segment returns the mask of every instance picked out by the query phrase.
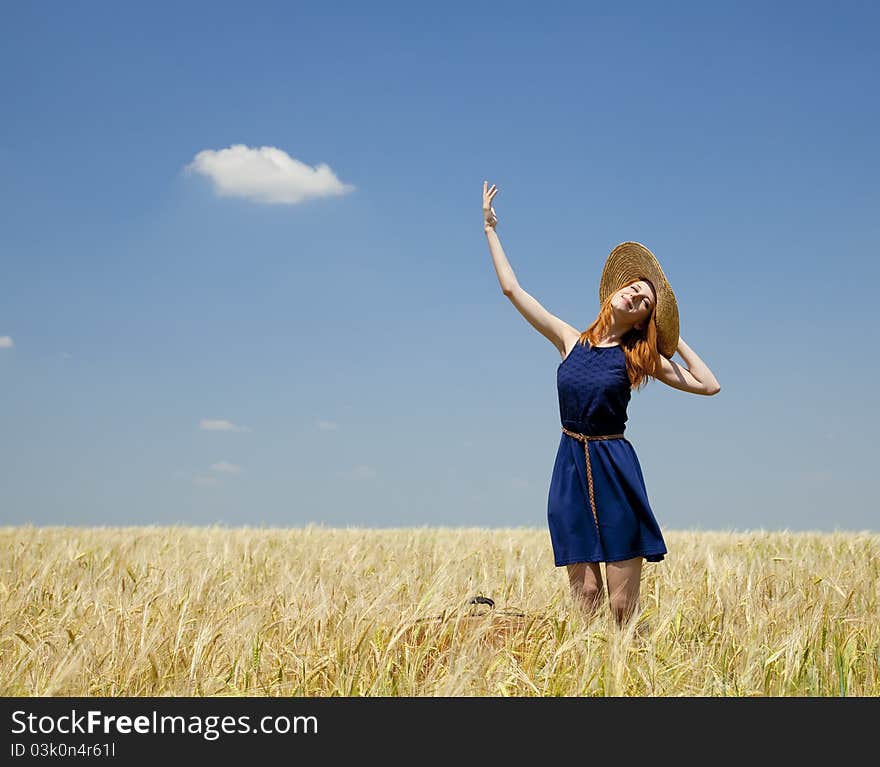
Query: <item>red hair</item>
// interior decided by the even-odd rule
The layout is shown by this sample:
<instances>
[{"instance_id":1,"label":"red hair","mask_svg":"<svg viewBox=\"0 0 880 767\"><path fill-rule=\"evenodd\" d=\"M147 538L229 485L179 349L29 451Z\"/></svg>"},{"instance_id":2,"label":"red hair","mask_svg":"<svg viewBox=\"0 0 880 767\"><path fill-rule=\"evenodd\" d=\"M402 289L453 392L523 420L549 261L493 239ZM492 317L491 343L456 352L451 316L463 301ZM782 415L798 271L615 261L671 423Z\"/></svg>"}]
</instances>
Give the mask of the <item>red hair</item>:
<instances>
[{"instance_id":1,"label":"red hair","mask_svg":"<svg viewBox=\"0 0 880 767\"><path fill-rule=\"evenodd\" d=\"M660 368L660 356L657 345L657 332L653 312L643 321L644 327L640 329L634 327L620 338L620 344L625 354L626 366L632 389L638 390L646 384L649 377L655 377ZM583 345L588 342L595 346L607 333L611 326L612 310L611 303L613 296L621 289L638 281L638 277L626 283L609 295L603 303L595 320L581 335L577 341Z\"/></svg>"}]
</instances>

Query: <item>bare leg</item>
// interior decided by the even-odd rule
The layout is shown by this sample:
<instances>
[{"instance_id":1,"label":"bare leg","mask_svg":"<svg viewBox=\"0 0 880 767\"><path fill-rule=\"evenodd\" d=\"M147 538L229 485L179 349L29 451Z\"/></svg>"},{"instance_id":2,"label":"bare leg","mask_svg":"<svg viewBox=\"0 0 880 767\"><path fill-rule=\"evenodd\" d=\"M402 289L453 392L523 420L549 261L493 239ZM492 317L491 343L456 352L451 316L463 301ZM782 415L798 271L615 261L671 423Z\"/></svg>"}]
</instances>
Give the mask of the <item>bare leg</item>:
<instances>
[{"instance_id":1,"label":"bare leg","mask_svg":"<svg viewBox=\"0 0 880 767\"><path fill-rule=\"evenodd\" d=\"M581 562L567 565L571 594L576 604L585 610L586 614L590 616L601 606L603 598L603 582L600 568L598 563L590 562Z\"/></svg>"},{"instance_id":2,"label":"bare leg","mask_svg":"<svg viewBox=\"0 0 880 767\"><path fill-rule=\"evenodd\" d=\"M623 626L631 619L638 609L639 601L640 582L643 558L637 557L628 560L606 563L606 575L612 612L619 626Z\"/></svg>"}]
</instances>

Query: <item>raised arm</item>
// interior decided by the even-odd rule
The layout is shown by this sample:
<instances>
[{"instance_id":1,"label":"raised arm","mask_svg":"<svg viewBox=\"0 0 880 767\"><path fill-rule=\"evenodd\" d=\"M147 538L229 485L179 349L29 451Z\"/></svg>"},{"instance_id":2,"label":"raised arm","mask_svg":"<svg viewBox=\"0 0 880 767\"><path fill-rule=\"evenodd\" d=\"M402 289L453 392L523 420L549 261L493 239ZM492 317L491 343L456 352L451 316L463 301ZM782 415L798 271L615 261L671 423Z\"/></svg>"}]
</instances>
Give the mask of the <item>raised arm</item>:
<instances>
[{"instance_id":1,"label":"raised arm","mask_svg":"<svg viewBox=\"0 0 880 767\"><path fill-rule=\"evenodd\" d=\"M494 266L502 291L530 324L556 346L562 356L565 357L565 339L573 334L580 335L578 330L549 312L532 296L521 287L505 255L495 228L498 221L491 203L498 190L496 186L488 188L488 182L484 181L483 192L483 206L484 228Z\"/></svg>"},{"instance_id":2,"label":"raised arm","mask_svg":"<svg viewBox=\"0 0 880 767\"><path fill-rule=\"evenodd\" d=\"M720 385L710 369L696 353L679 337L677 350L687 365L686 369L671 360L660 355L660 368L656 375L657 379L673 388L690 393L712 396L720 392Z\"/></svg>"}]
</instances>

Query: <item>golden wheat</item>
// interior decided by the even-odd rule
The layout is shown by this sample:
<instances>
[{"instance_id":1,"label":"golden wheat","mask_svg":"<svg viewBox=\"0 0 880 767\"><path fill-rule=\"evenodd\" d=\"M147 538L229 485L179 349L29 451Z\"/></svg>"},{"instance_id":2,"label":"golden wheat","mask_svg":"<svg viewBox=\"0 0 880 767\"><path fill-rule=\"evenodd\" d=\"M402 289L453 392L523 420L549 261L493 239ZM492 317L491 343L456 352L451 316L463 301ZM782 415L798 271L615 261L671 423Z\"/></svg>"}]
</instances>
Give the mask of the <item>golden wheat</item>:
<instances>
[{"instance_id":1,"label":"golden wheat","mask_svg":"<svg viewBox=\"0 0 880 767\"><path fill-rule=\"evenodd\" d=\"M578 612L571 602L564 568L554 568L547 532L533 529L333 529L315 526L294 529L158 527L96 528L21 526L0 529L0 693L7 696L875 696L880 694L879 535L871 533L667 532L668 559L643 569L640 614L626 629L616 628L606 606L590 619ZM478 593L495 600L495 609L467 604Z\"/></svg>"}]
</instances>

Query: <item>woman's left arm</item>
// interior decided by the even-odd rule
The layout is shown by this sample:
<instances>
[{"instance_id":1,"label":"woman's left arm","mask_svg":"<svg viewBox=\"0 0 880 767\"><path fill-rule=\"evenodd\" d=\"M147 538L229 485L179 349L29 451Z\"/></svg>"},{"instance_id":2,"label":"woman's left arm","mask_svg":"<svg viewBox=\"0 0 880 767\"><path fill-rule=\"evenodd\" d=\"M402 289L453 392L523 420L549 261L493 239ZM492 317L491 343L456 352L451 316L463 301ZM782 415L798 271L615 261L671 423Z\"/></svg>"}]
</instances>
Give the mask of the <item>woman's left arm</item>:
<instances>
[{"instance_id":1,"label":"woman's left arm","mask_svg":"<svg viewBox=\"0 0 880 767\"><path fill-rule=\"evenodd\" d=\"M684 367L660 354L659 365L655 375L656 379L676 389L690 393L709 396L717 394L720 390L720 385L708 367L690 347L679 336L678 351L683 359L688 365Z\"/></svg>"}]
</instances>

